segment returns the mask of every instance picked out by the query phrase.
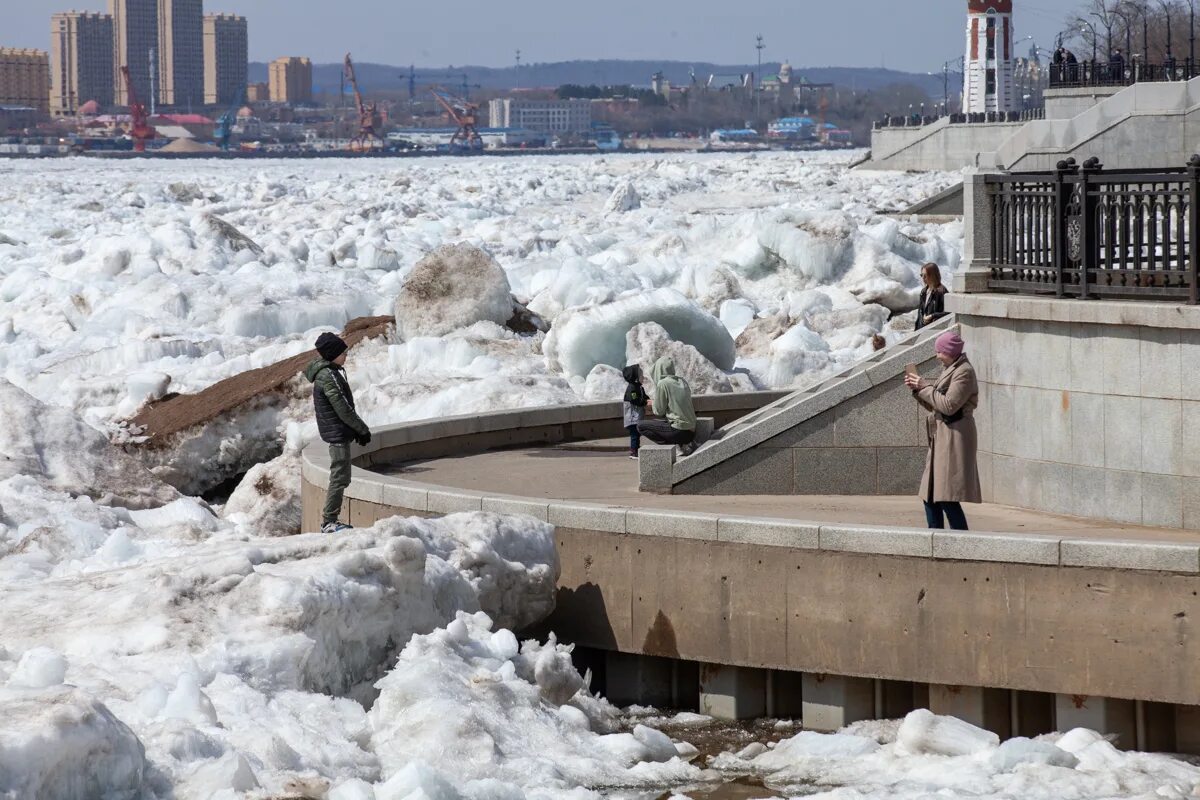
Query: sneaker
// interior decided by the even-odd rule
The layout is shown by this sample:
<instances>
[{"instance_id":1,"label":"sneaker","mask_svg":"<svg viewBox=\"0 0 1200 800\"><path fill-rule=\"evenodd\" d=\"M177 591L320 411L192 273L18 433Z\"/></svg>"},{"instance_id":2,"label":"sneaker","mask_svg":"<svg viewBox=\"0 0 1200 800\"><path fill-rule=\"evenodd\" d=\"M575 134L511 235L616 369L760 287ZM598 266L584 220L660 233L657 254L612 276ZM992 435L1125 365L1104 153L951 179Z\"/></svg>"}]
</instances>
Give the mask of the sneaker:
<instances>
[{"instance_id":1,"label":"sneaker","mask_svg":"<svg viewBox=\"0 0 1200 800\"><path fill-rule=\"evenodd\" d=\"M638 455L636 452L632 452L629 454L629 458L633 460L638 460Z\"/></svg>"},{"instance_id":2,"label":"sneaker","mask_svg":"<svg viewBox=\"0 0 1200 800\"><path fill-rule=\"evenodd\" d=\"M351 526L338 522L333 522L322 525L321 532L326 534L337 533L352 529Z\"/></svg>"}]
</instances>

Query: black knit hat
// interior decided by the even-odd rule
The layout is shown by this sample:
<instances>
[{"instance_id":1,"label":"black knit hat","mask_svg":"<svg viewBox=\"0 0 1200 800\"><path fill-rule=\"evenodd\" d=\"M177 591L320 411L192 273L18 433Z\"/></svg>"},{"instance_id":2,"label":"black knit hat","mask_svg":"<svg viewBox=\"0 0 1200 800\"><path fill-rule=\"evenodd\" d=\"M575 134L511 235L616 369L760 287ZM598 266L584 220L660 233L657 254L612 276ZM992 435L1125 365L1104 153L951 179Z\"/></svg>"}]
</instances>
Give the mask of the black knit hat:
<instances>
[{"instance_id":1,"label":"black knit hat","mask_svg":"<svg viewBox=\"0 0 1200 800\"><path fill-rule=\"evenodd\" d=\"M317 351L324 360L329 361L333 361L348 349L348 346L344 340L335 334L328 332L324 332L317 338L315 346Z\"/></svg>"}]
</instances>

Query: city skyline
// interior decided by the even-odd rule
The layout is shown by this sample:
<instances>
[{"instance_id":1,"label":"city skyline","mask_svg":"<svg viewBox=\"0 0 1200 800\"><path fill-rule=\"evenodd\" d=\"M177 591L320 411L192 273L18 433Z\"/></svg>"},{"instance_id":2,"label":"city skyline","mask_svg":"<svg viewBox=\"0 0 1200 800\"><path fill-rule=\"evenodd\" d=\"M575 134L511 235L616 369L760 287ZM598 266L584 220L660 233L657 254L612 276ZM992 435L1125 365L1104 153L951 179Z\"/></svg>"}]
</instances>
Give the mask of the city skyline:
<instances>
[{"instance_id":1,"label":"city skyline","mask_svg":"<svg viewBox=\"0 0 1200 800\"><path fill-rule=\"evenodd\" d=\"M908 13L898 15L896 0L859 0L851 15L841 7L813 7L797 13L794 2L766 0L750 10L710 0L665 0L652 6L628 0L610 0L601 18L589 11L584 15L547 0L525 0L518 11L508 4L470 2L472 14L463 14L462 6L441 5L400 10L389 0L292 0L284 10L275 0L206 0L205 13L233 12L249 19L254 32L250 42L250 59L266 63L281 55L305 55L317 63L337 63L348 50L361 62L432 67L450 65L511 66L520 47L523 64L591 59L651 59L749 64L755 62L754 35L764 34L763 61L788 61L799 67L884 67L912 72L938 72L943 62L962 55L966 14L966 0L919 0ZM1032 42L1049 49L1070 14L1079 8L1079 0L1017 0L1014 17L1017 39L1032 35L1017 48L1023 54ZM50 13L67 8L30 9L27 5L8 18L5 46L48 49ZM82 11L106 11L107 0L75 0L60 5Z\"/></svg>"}]
</instances>

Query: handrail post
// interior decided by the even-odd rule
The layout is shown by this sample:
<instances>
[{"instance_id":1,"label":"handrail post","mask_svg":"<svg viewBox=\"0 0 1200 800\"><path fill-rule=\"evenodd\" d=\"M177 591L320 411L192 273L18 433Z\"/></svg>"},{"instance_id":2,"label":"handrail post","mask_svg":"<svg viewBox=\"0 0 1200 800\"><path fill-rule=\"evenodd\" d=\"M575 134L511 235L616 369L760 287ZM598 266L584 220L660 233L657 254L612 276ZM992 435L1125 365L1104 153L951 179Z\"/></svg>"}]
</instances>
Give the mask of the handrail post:
<instances>
[{"instance_id":1,"label":"handrail post","mask_svg":"<svg viewBox=\"0 0 1200 800\"><path fill-rule=\"evenodd\" d=\"M1066 264L1069 191L1065 178L1068 174L1074 174L1077 170L1074 157L1057 162L1054 178L1053 209L1051 224L1052 244L1052 266L1055 276L1055 292L1057 297L1064 296L1064 271Z\"/></svg>"},{"instance_id":2,"label":"handrail post","mask_svg":"<svg viewBox=\"0 0 1200 800\"><path fill-rule=\"evenodd\" d=\"M1189 188L1188 230L1189 252L1188 259L1189 305L1196 305L1200 300L1200 154L1194 154L1188 162L1187 169Z\"/></svg>"},{"instance_id":3,"label":"handrail post","mask_svg":"<svg viewBox=\"0 0 1200 800\"><path fill-rule=\"evenodd\" d=\"M1093 184L1089 181L1089 177L1101 171L1102 165L1098 158L1093 156L1083 163L1080 175L1081 208L1082 224L1081 228L1080 299L1089 299L1088 291L1089 271L1099 265L1099 244L1097 210L1097 199Z\"/></svg>"}]
</instances>

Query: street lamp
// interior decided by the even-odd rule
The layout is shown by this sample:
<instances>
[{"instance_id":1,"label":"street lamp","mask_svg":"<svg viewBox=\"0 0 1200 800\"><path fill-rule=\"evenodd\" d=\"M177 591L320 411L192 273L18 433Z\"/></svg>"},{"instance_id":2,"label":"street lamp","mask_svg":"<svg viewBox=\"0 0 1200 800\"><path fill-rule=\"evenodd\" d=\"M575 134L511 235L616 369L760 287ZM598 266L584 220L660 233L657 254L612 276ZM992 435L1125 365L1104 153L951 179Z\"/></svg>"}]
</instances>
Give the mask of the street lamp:
<instances>
[{"instance_id":1,"label":"street lamp","mask_svg":"<svg viewBox=\"0 0 1200 800\"><path fill-rule=\"evenodd\" d=\"M1148 33L1148 3L1143 2L1141 3L1131 3L1129 7L1136 13L1140 14L1143 25L1143 39L1142 64L1149 62Z\"/></svg>"},{"instance_id":2,"label":"street lamp","mask_svg":"<svg viewBox=\"0 0 1200 800\"><path fill-rule=\"evenodd\" d=\"M1097 17L1106 31L1106 57L1110 62L1112 55L1112 23L1107 14L1102 16L1097 12L1091 12L1091 16ZM1084 20L1085 24L1091 25ZM1095 28L1093 27L1093 33L1095 33Z\"/></svg>"},{"instance_id":3,"label":"street lamp","mask_svg":"<svg viewBox=\"0 0 1200 800\"><path fill-rule=\"evenodd\" d=\"M758 63L756 77L756 81L761 87L762 56L762 52L765 46L763 37L760 33L756 40L756 47L758 59ZM759 88L754 86L752 81L752 88L755 98L755 122L757 126L760 117L761 107L761 94Z\"/></svg>"},{"instance_id":4,"label":"street lamp","mask_svg":"<svg viewBox=\"0 0 1200 800\"><path fill-rule=\"evenodd\" d=\"M1098 35L1094 26L1086 20L1080 20L1089 29L1092 35L1093 51L1092 62L1094 66L1097 59L1097 45ZM1081 28L1082 32L1085 29Z\"/></svg>"},{"instance_id":5,"label":"street lamp","mask_svg":"<svg viewBox=\"0 0 1200 800\"><path fill-rule=\"evenodd\" d=\"M1121 10L1114 8L1109 12L1119 17L1125 23L1126 43L1126 59L1133 59L1132 46L1132 31L1129 19Z\"/></svg>"},{"instance_id":6,"label":"street lamp","mask_svg":"<svg viewBox=\"0 0 1200 800\"><path fill-rule=\"evenodd\" d=\"M1165 15L1167 36L1166 43L1166 57L1168 61L1172 59L1172 30L1171 5L1164 0L1157 0Z\"/></svg>"}]
</instances>

